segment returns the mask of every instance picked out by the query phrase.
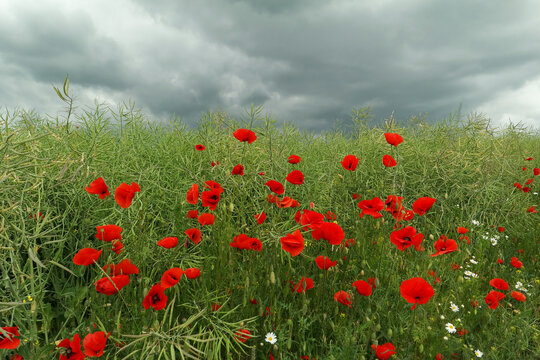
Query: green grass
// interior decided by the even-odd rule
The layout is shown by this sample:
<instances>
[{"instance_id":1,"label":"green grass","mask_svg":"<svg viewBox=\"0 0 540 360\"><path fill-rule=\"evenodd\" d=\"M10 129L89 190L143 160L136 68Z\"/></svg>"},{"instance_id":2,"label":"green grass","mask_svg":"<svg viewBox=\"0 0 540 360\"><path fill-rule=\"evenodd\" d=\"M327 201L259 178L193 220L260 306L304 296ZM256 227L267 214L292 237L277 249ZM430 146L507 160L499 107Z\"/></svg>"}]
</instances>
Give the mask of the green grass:
<instances>
[{"instance_id":1,"label":"green grass","mask_svg":"<svg viewBox=\"0 0 540 360\"><path fill-rule=\"evenodd\" d=\"M537 176L528 194L517 190L512 184L532 178L532 167L540 167L540 133L510 127L496 132L489 127L487 120L477 115L430 124L416 118L402 125L388 120L381 129L363 126L367 113L354 111L350 132L330 131L317 136L288 125L279 128L260 108L250 110L244 119L234 120L221 112L204 114L194 130L177 120L164 124L152 124L130 105L115 111L103 106L73 114L68 123L49 121L31 112L3 113L0 136L0 326L18 326L21 342L16 351L0 349L0 358L19 352L26 359L48 359L60 357L55 342L101 330L111 333L102 359L265 359L270 350L276 359L296 359L307 355L312 359L375 359L371 344L393 343L397 348L393 359L434 359L438 352L449 360L454 352L462 359L476 358L473 351L480 348L484 359L539 359L538 308L538 241L540 237L540 214L525 212L530 206L540 207ZM424 235L424 251L398 250L389 240L395 221L386 211L382 219L362 218L352 193L359 193L362 200L399 194L408 210L416 199L425 195L438 199L430 211L407 222ZM293 218L299 209L309 209L311 201L318 213L335 212L338 225L357 243L349 248L334 247L303 232L306 246L301 255L293 258L281 248L280 239L300 227ZM223 186L214 226L203 226L201 244L184 247L185 229L201 226L185 216L193 208L206 213L209 209L186 203L186 192L194 182L201 186L210 179ZM165 291L169 303L163 311L145 310L141 304L148 291L170 267L201 268L201 276L193 281L183 277L179 284ZM101 266L129 258L141 270L119 294L108 296L96 292L93 283L104 276ZM432 283L431 270L441 279L431 300L413 310L399 292L401 281L419 276ZM95 239L96 225L116 224L122 227L124 250L119 256L110 250L110 244ZM265 201L269 191L264 183L272 178L285 184L285 194L299 201L300 208L280 208ZM511 288L496 310L489 309L483 299L492 288L488 281L497 277L507 281ZM123 209L114 202L114 189L122 183L138 182L140 189L129 208ZM85 247L104 249L97 266L77 266L71 261L76 252ZM262 240L262 252L232 249L229 244L240 232ZM433 243L443 234L458 241L460 251L435 257ZM112 194L104 200L85 192L85 186L102 175ZM369 298L357 295L351 283L375 276L378 285ZM314 288L303 294L290 292L289 281L298 282L302 276L313 278ZM238 142L231 134L238 128L252 128L259 138L252 144ZM517 281L530 286L526 302L517 302L509 296ZM327 271L317 269L313 258L324 254L337 261L337 266ZM346 290L354 297L351 309L333 300L334 292ZM345 171L339 162L349 153L360 158L356 171ZM306 175L303 186L286 183L285 176L295 168ZM384 132L398 132L406 140L396 148L385 143ZM180 245L167 251L155 243L167 236L178 236ZM242 344L232 336L240 328L249 329L253 337ZM449 334L444 327L447 322L468 330L467 335ZM458 240L457 226L468 227L471 245ZM381 162L383 154L392 154L399 165L386 169ZM518 256L524 265L520 271L509 265L511 256ZM236 163L245 166L245 176L230 176ZM495 247L488 238L497 234L497 226L506 227ZM278 335L276 346L263 341L269 331ZM264 210L269 218L259 226L254 216ZM479 279L463 279L466 268L479 274ZM291 153L303 159L297 166L286 162ZM451 312L450 301L461 306L458 313ZM195 144L205 144L206 151L195 151ZM482 306L473 308L469 302L474 299ZM212 303L223 305L213 313ZM453 263L464 267L453 271ZM271 315L262 316L268 306ZM44 217L31 218L40 211ZM470 264L473 255L479 264Z\"/></svg>"}]
</instances>

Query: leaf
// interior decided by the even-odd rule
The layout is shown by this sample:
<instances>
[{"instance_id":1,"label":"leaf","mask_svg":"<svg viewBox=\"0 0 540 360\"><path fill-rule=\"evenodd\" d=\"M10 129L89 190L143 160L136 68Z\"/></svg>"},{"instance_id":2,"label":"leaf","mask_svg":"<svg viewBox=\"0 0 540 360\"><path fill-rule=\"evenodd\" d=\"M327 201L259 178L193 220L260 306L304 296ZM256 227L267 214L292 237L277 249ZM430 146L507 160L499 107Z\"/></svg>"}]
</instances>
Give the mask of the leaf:
<instances>
[{"instance_id":1,"label":"leaf","mask_svg":"<svg viewBox=\"0 0 540 360\"><path fill-rule=\"evenodd\" d=\"M49 260L48 263L51 263L59 267L73 275L73 276L78 277L80 277L66 267L60 264L55 261L51 260Z\"/></svg>"},{"instance_id":2,"label":"leaf","mask_svg":"<svg viewBox=\"0 0 540 360\"><path fill-rule=\"evenodd\" d=\"M63 101L67 101L65 97L60 93L59 89L53 86L53 87L57 94Z\"/></svg>"},{"instance_id":3,"label":"leaf","mask_svg":"<svg viewBox=\"0 0 540 360\"><path fill-rule=\"evenodd\" d=\"M37 256L37 255L34 250L30 247L28 247L28 252L31 259L38 265L43 268L46 268L46 266L41 262Z\"/></svg>"}]
</instances>

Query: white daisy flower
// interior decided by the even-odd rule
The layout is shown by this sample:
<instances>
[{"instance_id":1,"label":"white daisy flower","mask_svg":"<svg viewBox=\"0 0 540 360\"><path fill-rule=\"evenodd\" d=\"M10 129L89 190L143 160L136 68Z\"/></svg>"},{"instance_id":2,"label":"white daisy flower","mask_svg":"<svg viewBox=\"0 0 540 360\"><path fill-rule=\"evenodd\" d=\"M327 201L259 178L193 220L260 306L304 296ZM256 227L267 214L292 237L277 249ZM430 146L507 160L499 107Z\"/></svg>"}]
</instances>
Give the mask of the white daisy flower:
<instances>
[{"instance_id":1,"label":"white daisy flower","mask_svg":"<svg viewBox=\"0 0 540 360\"><path fill-rule=\"evenodd\" d=\"M474 260L475 259L470 259L470 263L474 264L478 264L478 261Z\"/></svg>"},{"instance_id":2,"label":"white daisy flower","mask_svg":"<svg viewBox=\"0 0 540 360\"><path fill-rule=\"evenodd\" d=\"M474 351L475 355L479 358L481 358L483 355L483 353L479 350L478 349Z\"/></svg>"},{"instance_id":3,"label":"white daisy flower","mask_svg":"<svg viewBox=\"0 0 540 360\"><path fill-rule=\"evenodd\" d=\"M479 224L480 226L480 222L476 220L472 220L472 222L473 224L478 226Z\"/></svg>"},{"instance_id":4,"label":"white daisy flower","mask_svg":"<svg viewBox=\"0 0 540 360\"><path fill-rule=\"evenodd\" d=\"M266 334L265 341L270 343L271 344L275 344L277 342L277 338L275 334L272 332Z\"/></svg>"},{"instance_id":5,"label":"white daisy flower","mask_svg":"<svg viewBox=\"0 0 540 360\"><path fill-rule=\"evenodd\" d=\"M452 301L450 307L453 312L457 312L459 311L459 307L455 304Z\"/></svg>"},{"instance_id":6,"label":"white daisy flower","mask_svg":"<svg viewBox=\"0 0 540 360\"><path fill-rule=\"evenodd\" d=\"M496 246L498 242L496 238L492 238L490 239L492 246Z\"/></svg>"},{"instance_id":7,"label":"white daisy flower","mask_svg":"<svg viewBox=\"0 0 540 360\"><path fill-rule=\"evenodd\" d=\"M456 329L454 325L450 323L446 323L446 330L450 333L456 333L457 330Z\"/></svg>"}]
</instances>

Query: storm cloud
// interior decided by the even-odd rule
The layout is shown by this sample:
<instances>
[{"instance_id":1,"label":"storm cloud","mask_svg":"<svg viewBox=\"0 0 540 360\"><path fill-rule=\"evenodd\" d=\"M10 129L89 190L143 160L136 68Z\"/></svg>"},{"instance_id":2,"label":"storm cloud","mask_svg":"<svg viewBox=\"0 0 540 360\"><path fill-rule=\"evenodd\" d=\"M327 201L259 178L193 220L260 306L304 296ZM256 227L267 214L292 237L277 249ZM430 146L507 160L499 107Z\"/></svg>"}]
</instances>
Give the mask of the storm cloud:
<instances>
[{"instance_id":1,"label":"storm cloud","mask_svg":"<svg viewBox=\"0 0 540 360\"><path fill-rule=\"evenodd\" d=\"M412 115L427 113L430 120L439 120L461 107L461 112L484 112L498 125L510 121L532 126L540 126L540 108L536 104L540 96L540 24L537 20L540 4L534 1L522 1L518 4L501 1L468 1L440 2L415 0L393 1L304 0L294 1L232 0L182 1L166 0L157 2L120 0L83 2L61 1L0 1L0 106L11 108L18 106L54 116L63 108L51 86L60 86L68 73L78 105L92 105L95 100L116 104L131 100L155 121L176 116L193 125L204 111L222 109L237 117L253 104L264 104L264 110L280 121L294 122L298 127L317 131L331 127L336 120L349 118L354 107L372 106L376 118L383 119L394 111L397 119L405 120Z\"/></svg>"}]
</instances>

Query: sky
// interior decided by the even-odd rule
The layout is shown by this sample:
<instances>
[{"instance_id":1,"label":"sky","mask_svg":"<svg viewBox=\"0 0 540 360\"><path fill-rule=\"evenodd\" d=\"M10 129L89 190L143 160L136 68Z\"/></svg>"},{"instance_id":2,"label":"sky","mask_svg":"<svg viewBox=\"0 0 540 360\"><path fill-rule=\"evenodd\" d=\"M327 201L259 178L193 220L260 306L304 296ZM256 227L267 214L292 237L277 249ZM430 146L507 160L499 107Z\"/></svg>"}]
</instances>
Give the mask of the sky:
<instances>
[{"instance_id":1,"label":"sky","mask_svg":"<svg viewBox=\"0 0 540 360\"><path fill-rule=\"evenodd\" d=\"M393 112L396 120L405 122L412 115L427 114L428 120L437 121L460 109L462 115L473 113L486 114L495 126L505 127L509 122L540 128L540 1L467 0L445 1L415 0L250 0L164 0L160 1L128 0L69 1L65 0L0 0L0 112L21 108L56 117L65 109L52 87L61 87L66 76L70 78L70 93L74 95L79 108L94 108L95 102L104 102L114 107L132 100L153 122L176 117L189 124L195 124L204 112L222 110L238 118L253 105L263 105L263 111L279 121L294 123L298 128L316 131L332 128L337 122L350 120L353 108L371 106L375 119L386 119Z\"/></svg>"}]
</instances>

